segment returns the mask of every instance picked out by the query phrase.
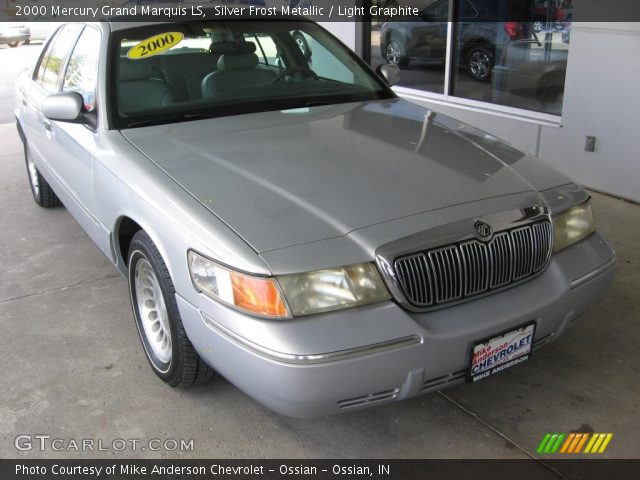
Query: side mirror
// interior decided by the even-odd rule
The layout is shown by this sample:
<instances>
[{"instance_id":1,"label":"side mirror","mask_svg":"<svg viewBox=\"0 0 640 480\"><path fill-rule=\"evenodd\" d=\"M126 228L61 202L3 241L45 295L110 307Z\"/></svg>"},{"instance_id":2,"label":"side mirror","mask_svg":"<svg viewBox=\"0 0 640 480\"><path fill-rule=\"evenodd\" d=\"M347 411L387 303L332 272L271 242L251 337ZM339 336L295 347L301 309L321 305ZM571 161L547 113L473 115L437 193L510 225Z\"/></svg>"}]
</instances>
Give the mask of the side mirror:
<instances>
[{"instance_id":1,"label":"side mirror","mask_svg":"<svg viewBox=\"0 0 640 480\"><path fill-rule=\"evenodd\" d=\"M83 114L84 106L84 101L82 96L76 92L68 92L49 95L42 101L42 111L45 117L50 120L74 123L83 123L85 119Z\"/></svg>"},{"instance_id":2,"label":"side mirror","mask_svg":"<svg viewBox=\"0 0 640 480\"><path fill-rule=\"evenodd\" d=\"M397 65L385 64L377 66L376 71L385 81L390 87L396 84L400 81L400 69Z\"/></svg>"}]
</instances>

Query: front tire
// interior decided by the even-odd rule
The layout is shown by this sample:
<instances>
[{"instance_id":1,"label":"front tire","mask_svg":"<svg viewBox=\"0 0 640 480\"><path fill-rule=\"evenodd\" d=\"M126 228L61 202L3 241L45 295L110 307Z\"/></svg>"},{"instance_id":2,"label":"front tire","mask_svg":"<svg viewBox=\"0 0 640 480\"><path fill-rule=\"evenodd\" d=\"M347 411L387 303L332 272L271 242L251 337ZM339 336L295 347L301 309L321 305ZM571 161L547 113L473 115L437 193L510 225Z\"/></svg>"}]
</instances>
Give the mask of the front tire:
<instances>
[{"instance_id":1,"label":"front tire","mask_svg":"<svg viewBox=\"0 0 640 480\"><path fill-rule=\"evenodd\" d=\"M61 202L49 184L40 173L33 161L28 145L24 144L24 153L30 187L35 202L42 208L54 208L60 206Z\"/></svg>"},{"instance_id":2,"label":"front tire","mask_svg":"<svg viewBox=\"0 0 640 480\"><path fill-rule=\"evenodd\" d=\"M176 302L174 286L165 263L154 243L144 231L137 231L130 244L128 257L130 297L136 325L144 351L151 366L156 375L172 387L188 387L206 382L213 377L214 372L198 355L186 334Z\"/></svg>"}]
</instances>

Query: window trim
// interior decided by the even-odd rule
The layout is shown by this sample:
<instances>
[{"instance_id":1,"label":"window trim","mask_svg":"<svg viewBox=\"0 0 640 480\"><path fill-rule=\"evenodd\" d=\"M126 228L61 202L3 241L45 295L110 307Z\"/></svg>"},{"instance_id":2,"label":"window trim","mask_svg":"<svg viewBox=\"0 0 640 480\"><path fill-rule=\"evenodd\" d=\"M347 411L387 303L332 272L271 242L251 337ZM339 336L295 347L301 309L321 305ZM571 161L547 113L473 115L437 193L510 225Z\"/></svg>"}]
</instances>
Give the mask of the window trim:
<instances>
[{"instance_id":1,"label":"window trim","mask_svg":"<svg viewBox=\"0 0 640 480\"><path fill-rule=\"evenodd\" d=\"M394 86L393 89L397 94L403 98L419 101L425 101L437 104L500 117L514 119L543 126L556 127L562 127L563 125L561 116L512 107L454 96L424 91L408 87Z\"/></svg>"},{"instance_id":2,"label":"window trim","mask_svg":"<svg viewBox=\"0 0 640 480\"><path fill-rule=\"evenodd\" d=\"M53 43L57 37L58 34L64 26L66 24L60 24L55 30L49 37L45 45L44 45L32 72L31 78L34 83L41 86L37 81L38 73L45 55L48 52L49 48L53 46Z\"/></svg>"}]
</instances>

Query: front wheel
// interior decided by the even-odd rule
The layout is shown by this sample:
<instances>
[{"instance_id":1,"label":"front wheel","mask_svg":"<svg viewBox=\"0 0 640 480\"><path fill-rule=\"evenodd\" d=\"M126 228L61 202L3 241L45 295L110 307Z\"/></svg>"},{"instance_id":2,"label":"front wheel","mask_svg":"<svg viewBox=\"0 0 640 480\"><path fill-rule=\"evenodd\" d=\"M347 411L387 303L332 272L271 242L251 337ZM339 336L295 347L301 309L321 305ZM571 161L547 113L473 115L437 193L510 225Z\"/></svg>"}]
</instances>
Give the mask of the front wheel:
<instances>
[{"instance_id":1,"label":"front wheel","mask_svg":"<svg viewBox=\"0 0 640 480\"><path fill-rule=\"evenodd\" d=\"M130 295L136 326L147 358L155 374L172 387L188 387L203 383L212 378L214 372L198 355L186 334L176 302L174 286L165 263L154 243L144 231L139 231L134 236L129 247L128 263L129 271L128 275Z\"/></svg>"},{"instance_id":2,"label":"front wheel","mask_svg":"<svg viewBox=\"0 0 640 480\"><path fill-rule=\"evenodd\" d=\"M479 46L477 47L473 47L469 52L467 56L467 66L469 73L474 80L485 82L490 81L491 73L494 63L494 54L492 48L485 46Z\"/></svg>"}]
</instances>

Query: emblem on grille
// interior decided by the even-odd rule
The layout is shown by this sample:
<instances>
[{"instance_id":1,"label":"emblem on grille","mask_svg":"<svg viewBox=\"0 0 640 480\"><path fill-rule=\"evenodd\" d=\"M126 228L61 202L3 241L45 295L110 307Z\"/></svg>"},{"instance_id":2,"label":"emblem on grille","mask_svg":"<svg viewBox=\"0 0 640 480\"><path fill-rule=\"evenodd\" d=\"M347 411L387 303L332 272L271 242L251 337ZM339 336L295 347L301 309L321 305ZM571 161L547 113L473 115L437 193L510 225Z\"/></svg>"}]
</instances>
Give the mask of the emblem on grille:
<instances>
[{"instance_id":1,"label":"emblem on grille","mask_svg":"<svg viewBox=\"0 0 640 480\"><path fill-rule=\"evenodd\" d=\"M479 236L484 239L488 239L493 234L493 230L491 226L488 224L482 221L479 221L475 222L474 227Z\"/></svg>"}]
</instances>

